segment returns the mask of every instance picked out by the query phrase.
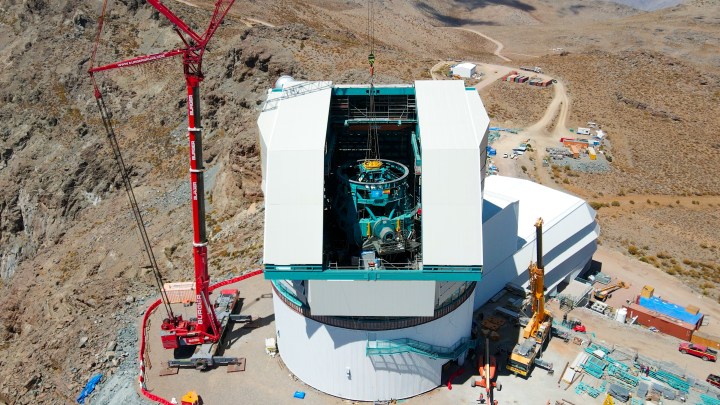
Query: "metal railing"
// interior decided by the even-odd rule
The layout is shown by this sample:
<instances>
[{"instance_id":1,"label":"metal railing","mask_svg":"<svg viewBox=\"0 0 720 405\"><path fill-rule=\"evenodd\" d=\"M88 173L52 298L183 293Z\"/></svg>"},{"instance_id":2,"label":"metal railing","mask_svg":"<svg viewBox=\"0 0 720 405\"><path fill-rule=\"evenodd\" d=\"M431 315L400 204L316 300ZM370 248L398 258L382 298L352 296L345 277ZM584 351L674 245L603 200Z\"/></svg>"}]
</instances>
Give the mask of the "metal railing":
<instances>
[{"instance_id":1,"label":"metal railing","mask_svg":"<svg viewBox=\"0 0 720 405\"><path fill-rule=\"evenodd\" d=\"M328 81L323 81L319 82L308 82L290 86L282 89L282 96L275 98L266 100L263 104L261 110L263 112L277 108L279 102L286 99L323 90L332 87L332 82Z\"/></svg>"},{"instance_id":2,"label":"metal railing","mask_svg":"<svg viewBox=\"0 0 720 405\"><path fill-rule=\"evenodd\" d=\"M392 340L368 340L366 348L366 356L377 356L406 353L411 352L435 359L439 358L444 359L453 359L457 358L464 352L475 345L476 341L466 337L459 339L453 346L449 347L434 345L407 338L396 339Z\"/></svg>"}]
</instances>

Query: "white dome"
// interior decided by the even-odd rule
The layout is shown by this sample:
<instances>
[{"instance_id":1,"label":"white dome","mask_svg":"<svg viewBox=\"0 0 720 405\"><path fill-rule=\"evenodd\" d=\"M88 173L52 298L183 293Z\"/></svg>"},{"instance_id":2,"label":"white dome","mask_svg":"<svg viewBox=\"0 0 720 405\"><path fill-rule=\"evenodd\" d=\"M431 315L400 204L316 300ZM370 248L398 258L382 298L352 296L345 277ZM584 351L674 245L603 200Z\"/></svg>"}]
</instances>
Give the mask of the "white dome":
<instances>
[{"instance_id":1,"label":"white dome","mask_svg":"<svg viewBox=\"0 0 720 405\"><path fill-rule=\"evenodd\" d=\"M275 83L274 88L278 88L282 89L286 85L295 81L295 79L291 76L287 75L283 75L279 77Z\"/></svg>"}]
</instances>

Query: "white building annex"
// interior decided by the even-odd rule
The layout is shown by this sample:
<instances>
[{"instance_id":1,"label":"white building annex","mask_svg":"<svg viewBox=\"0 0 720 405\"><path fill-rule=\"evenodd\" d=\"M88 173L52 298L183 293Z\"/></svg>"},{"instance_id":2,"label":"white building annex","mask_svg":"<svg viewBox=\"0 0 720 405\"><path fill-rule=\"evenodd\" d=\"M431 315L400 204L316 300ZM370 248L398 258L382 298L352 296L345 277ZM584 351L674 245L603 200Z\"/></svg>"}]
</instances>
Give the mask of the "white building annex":
<instances>
[{"instance_id":1,"label":"white building annex","mask_svg":"<svg viewBox=\"0 0 720 405\"><path fill-rule=\"evenodd\" d=\"M464 62L456 65L451 68L452 75L457 76L464 78L471 78L476 72L476 65L468 62Z\"/></svg>"},{"instance_id":2,"label":"white building annex","mask_svg":"<svg viewBox=\"0 0 720 405\"><path fill-rule=\"evenodd\" d=\"M527 288L529 283L528 265L536 260L534 223L540 216L544 219L543 234L545 284L548 295L563 281L569 282L589 267L593 255L597 248L597 240L600 230L595 217L595 212L584 200L530 181L502 176L489 176L486 180L484 199L483 224L485 260L482 280L477 286L474 308L478 309L509 282Z\"/></svg>"},{"instance_id":3,"label":"white building annex","mask_svg":"<svg viewBox=\"0 0 720 405\"><path fill-rule=\"evenodd\" d=\"M540 215L545 219L546 281L551 288L587 266L594 252L598 229L593 211L584 201L527 181L493 176L485 179L488 116L477 92L458 81L417 81L411 85L369 86L333 85L329 82L298 82L284 76L270 92L258 121L261 136L263 183L265 198L265 278L272 280L278 348L285 364L294 375L320 391L347 399L369 401L408 398L436 388L441 382L442 365L451 360L463 363L467 350L475 345L471 335L472 312L510 282L526 284L526 270L534 252L534 222Z\"/></svg>"}]
</instances>

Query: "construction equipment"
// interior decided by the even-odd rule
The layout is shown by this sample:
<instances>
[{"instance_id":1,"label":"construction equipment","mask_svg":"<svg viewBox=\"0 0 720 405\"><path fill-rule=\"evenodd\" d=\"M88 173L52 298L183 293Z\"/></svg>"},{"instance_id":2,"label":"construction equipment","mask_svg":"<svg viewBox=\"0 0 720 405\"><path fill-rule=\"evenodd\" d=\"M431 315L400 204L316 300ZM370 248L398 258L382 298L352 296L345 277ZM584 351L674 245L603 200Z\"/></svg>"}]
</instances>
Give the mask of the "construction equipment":
<instances>
[{"instance_id":1,"label":"construction equipment","mask_svg":"<svg viewBox=\"0 0 720 405\"><path fill-rule=\"evenodd\" d=\"M544 270L542 254L542 229L543 221L540 217L535 224L536 230L536 239L537 259L537 263L531 263L529 267L532 310L533 313L530 321L523 331L523 338L534 338L538 343L543 344L546 342L549 335L552 323L552 316L550 312L545 309L544 284Z\"/></svg>"},{"instance_id":2,"label":"construction equipment","mask_svg":"<svg viewBox=\"0 0 720 405\"><path fill-rule=\"evenodd\" d=\"M545 309L544 274L542 247L542 229L543 221L540 217L535 223L536 233L537 263L531 263L528 269L530 277L530 291L532 307L532 316L523 331L524 341L517 344L510 355L509 361L506 367L509 371L527 377L535 363L535 359L541 352L549 339L552 326L552 314Z\"/></svg>"},{"instance_id":3,"label":"construction equipment","mask_svg":"<svg viewBox=\"0 0 720 405\"><path fill-rule=\"evenodd\" d=\"M536 363L537 358L541 351L541 345L533 339L525 339L520 343L516 344L509 356L509 360L506 366L506 369L515 374L527 377Z\"/></svg>"},{"instance_id":4,"label":"construction equipment","mask_svg":"<svg viewBox=\"0 0 720 405\"><path fill-rule=\"evenodd\" d=\"M194 391L188 391L181 399L181 405L199 405L200 403L200 399L198 394Z\"/></svg>"},{"instance_id":5,"label":"construction equipment","mask_svg":"<svg viewBox=\"0 0 720 405\"><path fill-rule=\"evenodd\" d=\"M204 201L204 191L202 147L202 127L200 121L200 97L199 86L204 78L202 71L202 59L208 43L213 36L235 0L217 0L208 26L204 33L198 34L187 24L158 0L148 0L149 4L172 23L184 46L180 48L155 54L141 56L101 66L95 66L95 59L107 4L105 0L103 5L89 71L94 87L94 94L102 116L102 120L111 143L122 175L154 274L162 295L168 316L162 323L161 337L164 349L175 349L183 345L215 344L219 341L230 317L224 317L224 323L219 320L209 300L209 283ZM95 73L133 66L179 55L182 55L184 73L186 81L191 190L193 225L193 248L195 275L195 301L197 317L184 320L181 315L174 315L163 288L161 276L153 255L122 158L110 118L111 117L95 79ZM220 296L228 296L222 299L231 303L231 310L237 300L237 289Z\"/></svg>"},{"instance_id":6,"label":"construction equipment","mask_svg":"<svg viewBox=\"0 0 720 405\"><path fill-rule=\"evenodd\" d=\"M524 66L519 68L521 69L521 70L534 72L537 73L542 73L542 69L540 67L534 66L536 67L530 67Z\"/></svg>"},{"instance_id":7,"label":"construction equipment","mask_svg":"<svg viewBox=\"0 0 720 405\"><path fill-rule=\"evenodd\" d=\"M594 299L604 302L611 297L613 292L621 288L625 288L626 290L630 286L622 281L619 282L610 286L600 289L596 289L594 292Z\"/></svg>"},{"instance_id":8,"label":"construction equipment","mask_svg":"<svg viewBox=\"0 0 720 405\"><path fill-rule=\"evenodd\" d=\"M492 397L492 388L496 388L500 392L502 388L502 385L496 381L491 381L496 378L497 366L496 358L489 353L489 340L487 336L485 339L485 347L484 354L479 357L478 365L478 369L481 378L478 380L471 380L471 387L479 386L485 388L490 400Z\"/></svg>"}]
</instances>

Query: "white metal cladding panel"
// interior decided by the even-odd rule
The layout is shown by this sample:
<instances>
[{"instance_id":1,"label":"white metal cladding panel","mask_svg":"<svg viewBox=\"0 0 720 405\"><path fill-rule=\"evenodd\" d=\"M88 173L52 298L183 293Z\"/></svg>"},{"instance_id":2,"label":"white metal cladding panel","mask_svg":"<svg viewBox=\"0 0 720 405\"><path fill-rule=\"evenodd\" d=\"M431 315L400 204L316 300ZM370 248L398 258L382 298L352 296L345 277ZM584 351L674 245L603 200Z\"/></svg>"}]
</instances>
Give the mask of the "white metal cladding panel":
<instances>
[{"instance_id":1,"label":"white metal cladding panel","mask_svg":"<svg viewBox=\"0 0 720 405\"><path fill-rule=\"evenodd\" d=\"M443 304L452 299L459 294L464 284L470 284L470 282L466 282L462 281L458 282L441 281L436 283L435 300L435 306L437 307Z\"/></svg>"},{"instance_id":2,"label":"white metal cladding panel","mask_svg":"<svg viewBox=\"0 0 720 405\"><path fill-rule=\"evenodd\" d=\"M562 252L553 251L554 257L544 263L546 278L546 287L550 290L571 273L577 274L591 259L597 247L596 241L599 234L599 227L586 207L580 207L561 219L555 218L551 220L558 220L565 224L574 224L573 233L565 235L564 239L560 240L554 237L549 240L544 233L543 240L545 255L561 246ZM529 282L529 277L527 269L531 261L536 261L536 251L534 234L532 239L511 256L503 259L495 266L485 268L483 279L476 289L475 308L478 308L504 287L507 282L513 282L519 285L527 286ZM487 256L492 256L501 250L496 248L494 240L488 240L486 247ZM496 257L488 257L487 261L491 263L497 263Z\"/></svg>"},{"instance_id":3,"label":"white metal cladding panel","mask_svg":"<svg viewBox=\"0 0 720 405\"><path fill-rule=\"evenodd\" d=\"M484 276L490 272L505 259L513 255L517 250L518 245L517 222L519 205L517 201L505 206L500 212L487 219L483 224L484 268ZM482 284L486 283L483 279Z\"/></svg>"},{"instance_id":4,"label":"white metal cladding panel","mask_svg":"<svg viewBox=\"0 0 720 405\"><path fill-rule=\"evenodd\" d=\"M317 316L428 316L433 316L435 307L435 282L431 281L361 281L331 280L309 280L309 301L312 315Z\"/></svg>"},{"instance_id":5,"label":"white metal cladding panel","mask_svg":"<svg viewBox=\"0 0 720 405\"><path fill-rule=\"evenodd\" d=\"M264 263L279 265L298 264L322 264L324 161L324 150L331 89L322 90L284 99L278 102L274 128L269 139L265 191L265 220Z\"/></svg>"},{"instance_id":6,"label":"white metal cladding panel","mask_svg":"<svg viewBox=\"0 0 720 405\"><path fill-rule=\"evenodd\" d=\"M270 109L262 112L259 116L257 121L260 134L261 158L262 182L262 188L264 194L266 190L265 187L267 172L267 154L270 141L275 126L277 115L277 109ZM268 90L267 95L267 100L275 99L280 97L282 93L280 92L273 92L272 90Z\"/></svg>"},{"instance_id":7,"label":"white metal cladding panel","mask_svg":"<svg viewBox=\"0 0 720 405\"><path fill-rule=\"evenodd\" d=\"M482 265L482 217L481 166L478 141L463 81L416 81L416 98L419 122L423 163L422 195L423 261L425 265Z\"/></svg>"},{"instance_id":8,"label":"white metal cladding panel","mask_svg":"<svg viewBox=\"0 0 720 405\"><path fill-rule=\"evenodd\" d=\"M510 282L527 287L529 283L529 276L526 270L531 260L524 260L533 255L534 246L527 245L514 256L508 259L488 272L483 274L483 279L476 287L474 308L477 309L486 303L491 297L504 288L505 284ZM596 235L588 234L567 250L565 255L545 265L546 279L545 283L549 292L571 273L573 277L589 263L597 248Z\"/></svg>"},{"instance_id":9,"label":"white metal cladding panel","mask_svg":"<svg viewBox=\"0 0 720 405\"><path fill-rule=\"evenodd\" d=\"M442 365L448 360L430 358L412 353L381 356L366 356L368 333L374 333L378 340L409 338L440 346L451 346L460 339L469 336L472 320L472 310L473 296L453 312L438 320L410 328L387 331L370 332L332 327L318 323L293 311L274 296L275 319L279 350L283 360L290 371L304 382L317 389L331 395L354 400L370 401L408 398L436 388L441 382ZM348 377L347 368L351 371Z\"/></svg>"},{"instance_id":10,"label":"white metal cladding panel","mask_svg":"<svg viewBox=\"0 0 720 405\"><path fill-rule=\"evenodd\" d=\"M466 90L465 95L467 99L468 107L470 110L470 116L473 122L475 129L474 133L476 138L476 142L484 148L487 144L487 130L489 126L490 119L479 95L477 91L474 90L470 91Z\"/></svg>"},{"instance_id":11,"label":"white metal cladding panel","mask_svg":"<svg viewBox=\"0 0 720 405\"><path fill-rule=\"evenodd\" d=\"M479 147L480 161L482 166L480 174L481 178L481 191L484 187L484 180L486 171L487 159L487 147L488 141L487 132L489 125L489 117L477 91L473 89L472 91L465 90L468 107L470 111L470 116L472 120L474 129L474 134Z\"/></svg>"},{"instance_id":12,"label":"white metal cladding panel","mask_svg":"<svg viewBox=\"0 0 720 405\"><path fill-rule=\"evenodd\" d=\"M510 201L519 201L520 205L518 225L518 236L527 239L534 239L535 231L534 224L539 217L544 218L544 229L548 229L555 222L554 218L564 218L572 211L585 204L584 200L566 193L552 189L530 181L502 176L489 176L486 181L486 188L488 192L506 197Z\"/></svg>"}]
</instances>

